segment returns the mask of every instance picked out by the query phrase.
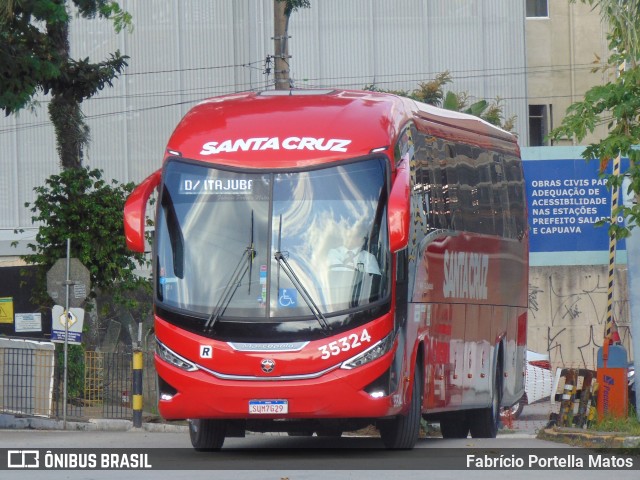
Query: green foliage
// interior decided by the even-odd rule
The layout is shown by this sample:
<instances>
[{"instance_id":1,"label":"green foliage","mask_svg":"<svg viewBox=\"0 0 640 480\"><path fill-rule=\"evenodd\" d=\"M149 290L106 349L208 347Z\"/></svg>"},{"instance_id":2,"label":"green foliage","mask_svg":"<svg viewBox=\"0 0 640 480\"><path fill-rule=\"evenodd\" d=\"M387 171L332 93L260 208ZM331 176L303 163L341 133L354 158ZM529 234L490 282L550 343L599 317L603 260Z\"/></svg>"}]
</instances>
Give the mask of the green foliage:
<instances>
[{"instance_id":1,"label":"green foliage","mask_svg":"<svg viewBox=\"0 0 640 480\"><path fill-rule=\"evenodd\" d=\"M631 0L623 2L616 0L579 0L583 2L600 8L603 18L609 25L608 41L612 54L605 69L616 72L615 78L603 85L594 86L586 92L584 99L571 105L561 125L552 131L549 135L551 139L558 140L573 138L580 142L599 125L607 125L608 135L600 141L588 145L583 154L586 160L599 159L601 163L601 173L607 180L609 188L620 188L625 174L629 176L631 180L628 193L633 194L638 198L640 194L640 116L640 69L638 62L640 51L640 0ZM614 221L607 221L610 233L619 238L628 237L631 229L640 224L640 204L627 208L619 202L619 206L612 213L612 219L623 215L627 220L626 227L621 227ZM606 166L616 157L627 157L631 160L629 170L618 175L604 173Z\"/></svg>"},{"instance_id":2,"label":"green foliage","mask_svg":"<svg viewBox=\"0 0 640 480\"><path fill-rule=\"evenodd\" d=\"M310 8L311 5L309 0L277 0L280 2L285 2L286 4L285 10L284 12L286 16L290 16L294 12L301 8Z\"/></svg>"},{"instance_id":3,"label":"green foliage","mask_svg":"<svg viewBox=\"0 0 640 480\"><path fill-rule=\"evenodd\" d=\"M479 117L492 124L500 127L507 131L513 131L515 124L515 115L504 120L502 99L498 97L493 103L484 99L470 104L470 95L465 92L457 93L450 91L445 92L445 86L453 81L450 72L446 71L436 75L433 80L419 83L417 88L411 92L403 90L387 90L381 89L374 84L366 85L363 90L389 93L410 98L417 101L454 111L470 114Z\"/></svg>"},{"instance_id":4,"label":"green foliage","mask_svg":"<svg viewBox=\"0 0 640 480\"><path fill-rule=\"evenodd\" d=\"M101 62L91 63L89 59L74 59L70 57L69 28L71 17L67 9L71 3L77 7L79 16L86 18L98 17L111 20L117 33L132 25L130 14L122 10L117 2L109 0L0 0L0 108L9 116L33 104L33 99L38 93L51 94L53 100L49 107L50 116L55 129L62 168L76 168L82 164L82 152L89 139L88 131L79 107L83 100L90 98L107 86L112 86L113 79L123 72L128 58L117 51ZM66 122L69 110L74 110L73 121Z\"/></svg>"},{"instance_id":5,"label":"green foliage","mask_svg":"<svg viewBox=\"0 0 640 480\"><path fill-rule=\"evenodd\" d=\"M638 419L634 408L630 408L629 416L623 418L611 416L607 416L603 418L599 418L593 423L589 425L589 429L592 430L606 432L615 432L624 433L629 435L640 436L640 422Z\"/></svg>"},{"instance_id":6,"label":"green foliage","mask_svg":"<svg viewBox=\"0 0 640 480\"><path fill-rule=\"evenodd\" d=\"M71 238L71 256L79 259L89 269L92 286L91 297L97 290L111 293L116 303L126 303L127 293L143 288L150 292L150 283L134 275L133 270L145 262L143 255L131 252L126 247L122 217L125 200L134 187L133 183L120 185L114 180L109 183L102 179L102 171L85 168L63 170L60 174L50 176L43 186L35 188L37 197L33 204L24 204L33 213L32 221L40 225L36 238L37 244L27 244L34 253L23 258L27 263L41 266L38 278L39 289L34 299L44 306L50 305L46 290L46 273L57 259L66 257L66 239Z\"/></svg>"},{"instance_id":7,"label":"green foliage","mask_svg":"<svg viewBox=\"0 0 640 480\"><path fill-rule=\"evenodd\" d=\"M83 345L68 345L67 358L67 397L71 399L84 397L85 360L85 351ZM57 344L56 352L57 356L57 363L61 372L64 365L64 353L63 344ZM62 389L63 382L61 380L60 387Z\"/></svg>"},{"instance_id":8,"label":"green foliage","mask_svg":"<svg viewBox=\"0 0 640 480\"><path fill-rule=\"evenodd\" d=\"M640 0L579 0L582 3L591 5L595 8L599 8L604 21L608 24L609 30L607 37L609 42L609 47L613 54L610 60L610 65L621 65L629 61L634 67L640 57ZM577 0L570 0L570 3L575 3Z\"/></svg>"}]
</instances>

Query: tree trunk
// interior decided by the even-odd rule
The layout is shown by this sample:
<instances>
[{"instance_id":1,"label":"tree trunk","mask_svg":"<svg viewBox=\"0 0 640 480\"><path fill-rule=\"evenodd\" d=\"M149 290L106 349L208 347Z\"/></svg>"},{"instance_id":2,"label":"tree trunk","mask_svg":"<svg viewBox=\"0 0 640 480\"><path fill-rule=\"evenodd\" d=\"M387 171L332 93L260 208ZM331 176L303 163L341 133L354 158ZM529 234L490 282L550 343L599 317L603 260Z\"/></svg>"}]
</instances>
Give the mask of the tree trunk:
<instances>
[{"instance_id":1,"label":"tree trunk","mask_svg":"<svg viewBox=\"0 0 640 480\"><path fill-rule=\"evenodd\" d=\"M80 108L80 104L71 93L71 86L66 84L63 72L56 85L51 91L52 99L48 108L50 118L54 126L58 153L62 169L78 168L82 166L83 149L89 140L89 129L85 122ZM69 33L69 17L65 21L47 23L47 33L56 50L61 65L68 65L70 56ZM64 4L66 0L56 0L57 3Z\"/></svg>"},{"instance_id":2,"label":"tree trunk","mask_svg":"<svg viewBox=\"0 0 640 480\"><path fill-rule=\"evenodd\" d=\"M274 60L275 90L290 90L289 65L287 29L288 25L288 17L285 13L286 6L286 2L282 1L274 0Z\"/></svg>"},{"instance_id":3,"label":"tree trunk","mask_svg":"<svg viewBox=\"0 0 640 480\"><path fill-rule=\"evenodd\" d=\"M54 126L58 153L62 169L67 169L78 168L82 166L83 152L84 146L89 142L89 129L84 121L84 117L81 111L79 103L74 99L70 99L59 93L54 93L48 109L50 118Z\"/></svg>"}]
</instances>

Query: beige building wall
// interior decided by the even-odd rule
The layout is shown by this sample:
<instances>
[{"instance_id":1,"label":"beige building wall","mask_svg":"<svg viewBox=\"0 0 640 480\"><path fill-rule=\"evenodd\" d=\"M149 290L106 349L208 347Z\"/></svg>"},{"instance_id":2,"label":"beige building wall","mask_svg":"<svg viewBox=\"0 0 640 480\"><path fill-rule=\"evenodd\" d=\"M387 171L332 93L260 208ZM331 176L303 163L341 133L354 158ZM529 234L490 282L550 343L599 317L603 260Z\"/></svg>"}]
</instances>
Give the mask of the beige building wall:
<instances>
[{"instance_id":1,"label":"beige building wall","mask_svg":"<svg viewBox=\"0 0 640 480\"><path fill-rule=\"evenodd\" d=\"M603 345L608 304L608 266L604 265L592 266L532 267L530 272L528 326L528 334L527 345L529 349L541 353L549 353L553 368L562 367L596 369L598 349ZM612 316L617 325L622 344L627 351L629 359L633 358L627 287L627 269L625 265L617 265L614 278Z\"/></svg>"},{"instance_id":2,"label":"beige building wall","mask_svg":"<svg viewBox=\"0 0 640 480\"><path fill-rule=\"evenodd\" d=\"M546 106L546 115L542 120L546 132L560 125L568 107L574 102L582 100L586 91L596 85L604 84L608 81L610 73L601 71L595 73L591 71L598 64L603 64L608 57L606 30L601 20L599 11L579 2L570 4L568 0L548 0L548 17L527 17L525 27L526 37L528 105ZM604 126L598 128L580 143L573 139L553 143L553 145L587 145L606 135L606 130ZM530 146L537 146L534 141ZM551 145L547 142L542 145Z\"/></svg>"}]
</instances>

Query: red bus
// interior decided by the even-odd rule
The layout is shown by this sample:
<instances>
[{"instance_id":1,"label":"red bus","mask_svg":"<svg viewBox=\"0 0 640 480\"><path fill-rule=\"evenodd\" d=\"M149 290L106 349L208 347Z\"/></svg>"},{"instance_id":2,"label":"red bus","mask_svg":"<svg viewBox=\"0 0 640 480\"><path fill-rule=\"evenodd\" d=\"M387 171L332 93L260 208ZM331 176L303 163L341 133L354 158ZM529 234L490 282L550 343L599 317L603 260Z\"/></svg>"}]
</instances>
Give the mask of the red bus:
<instances>
[{"instance_id":1,"label":"red bus","mask_svg":"<svg viewBox=\"0 0 640 480\"><path fill-rule=\"evenodd\" d=\"M374 424L387 448L412 448L418 438L421 418L439 422L444 438L496 437L500 407L515 404L523 394L528 292L528 237L523 176L516 138L478 118L436 108L390 94L337 90L239 93L206 100L192 108L177 126L168 143L162 168L143 181L130 196L125 207L125 229L129 249L144 251L145 206L151 193L158 188L153 259L155 334L160 414L166 419L189 419L191 442L198 451L220 449L226 437L243 436L246 431L333 436Z\"/></svg>"}]
</instances>

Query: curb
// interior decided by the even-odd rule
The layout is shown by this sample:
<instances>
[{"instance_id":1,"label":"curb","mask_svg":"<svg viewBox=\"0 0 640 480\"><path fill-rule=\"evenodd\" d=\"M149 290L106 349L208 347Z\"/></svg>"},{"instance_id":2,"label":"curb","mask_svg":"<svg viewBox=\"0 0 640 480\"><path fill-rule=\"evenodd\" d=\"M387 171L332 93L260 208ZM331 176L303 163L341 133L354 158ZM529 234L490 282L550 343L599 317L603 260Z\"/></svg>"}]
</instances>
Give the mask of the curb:
<instances>
[{"instance_id":1,"label":"curb","mask_svg":"<svg viewBox=\"0 0 640 480\"><path fill-rule=\"evenodd\" d=\"M584 430L575 428L555 427L541 430L537 438L564 443L578 444L578 445L589 448L640 448L640 436L632 436L617 432L588 432Z\"/></svg>"},{"instance_id":2,"label":"curb","mask_svg":"<svg viewBox=\"0 0 640 480\"><path fill-rule=\"evenodd\" d=\"M90 419L86 421L66 421L66 430L75 431L118 431L122 432L129 431L134 432L169 433L184 433L188 432L188 426L184 425L167 424L159 423L143 423L141 428L134 428L132 420L114 419ZM64 421L46 418L26 417L18 417L8 414L0 414L0 429L19 429L42 430L64 430Z\"/></svg>"}]
</instances>

